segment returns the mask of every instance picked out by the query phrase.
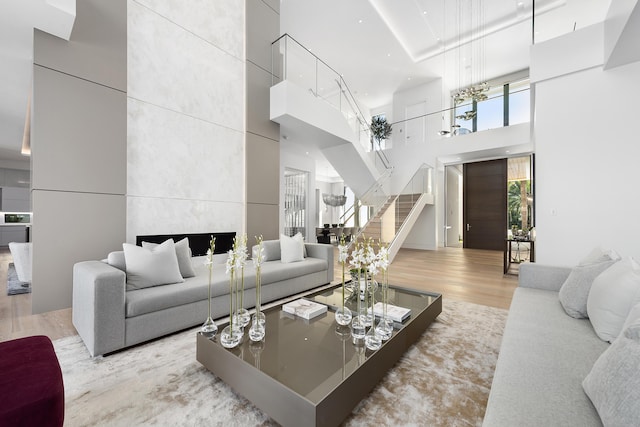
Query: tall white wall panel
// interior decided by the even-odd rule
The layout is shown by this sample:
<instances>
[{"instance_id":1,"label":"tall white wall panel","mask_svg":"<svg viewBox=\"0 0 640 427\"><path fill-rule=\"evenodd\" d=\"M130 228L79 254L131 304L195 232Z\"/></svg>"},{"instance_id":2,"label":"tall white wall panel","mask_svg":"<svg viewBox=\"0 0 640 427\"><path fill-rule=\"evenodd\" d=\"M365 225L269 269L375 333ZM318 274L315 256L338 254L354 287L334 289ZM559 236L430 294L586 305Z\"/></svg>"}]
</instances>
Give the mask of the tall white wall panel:
<instances>
[{"instance_id":1,"label":"tall white wall panel","mask_svg":"<svg viewBox=\"0 0 640 427\"><path fill-rule=\"evenodd\" d=\"M242 232L244 228L245 208L245 114L244 2L228 0L207 2L128 0L128 126L127 149L127 241L135 241L135 235L191 232L228 231Z\"/></svg>"}]
</instances>

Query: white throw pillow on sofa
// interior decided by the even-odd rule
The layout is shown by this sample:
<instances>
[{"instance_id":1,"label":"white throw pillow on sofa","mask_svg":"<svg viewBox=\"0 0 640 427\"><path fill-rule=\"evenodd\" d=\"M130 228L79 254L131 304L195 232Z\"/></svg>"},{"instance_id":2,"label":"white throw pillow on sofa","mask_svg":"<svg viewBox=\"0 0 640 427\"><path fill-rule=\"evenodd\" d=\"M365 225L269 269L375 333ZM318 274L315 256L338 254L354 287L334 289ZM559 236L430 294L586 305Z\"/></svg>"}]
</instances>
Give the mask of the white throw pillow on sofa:
<instances>
[{"instance_id":1,"label":"white throw pillow on sofa","mask_svg":"<svg viewBox=\"0 0 640 427\"><path fill-rule=\"evenodd\" d=\"M297 233L295 236L291 237L281 234L280 237L281 261L283 263L288 263L302 261L304 260L304 242L301 233Z\"/></svg>"},{"instance_id":2,"label":"white throw pillow on sofa","mask_svg":"<svg viewBox=\"0 0 640 427\"><path fill-rule=\"evenodd\" d=\"M192 253L189 246L189 242L187 237L186 237L175 243L175 249L179 267L182 278L195 277L195 272L192 265ZM142 241L142 248L155 248L159 244Z\"/></svg>"},{"instance_id":3,"label":"white throw pillow on sofa","mask_svg":"<svg viewBox=\"0 0 640 427\"><path fill-rule=\"evenodd\" d=\"M591 400L605 426L626 426L637 425L640 418L640 310L634 311L629 316L629 326L623 330L619 337L602 354L595 363L591 371L583 381L584 390Z\"/></svg>"},{"instance_id":4,"label":"white throw pillow on sofa","mask_svg":"<svg viewBox=\"0 0 640 427\"><path fill-rule=\"evenodd\" d=\"M611 266L597 277L594 281L589 294L587 304L587 312L596 333L604 341L611 342L617 338L633 306L640 302L640 267L632 258L628 257Z\"/></svg>"},{"instance_id":5,"label":"white throw pillow on sofa","mask_svg":"<svg viewBox=\"0 0 640 427\"><path fill-rule=\"evenodd\" d=\"M125 256L127 281L127 290L140 289L155 286L174 283L179 283L184 281L180 273L174 242L170 239L153 248L145 248L123 242L123 248Z\"/></svg>"}]
</instances>

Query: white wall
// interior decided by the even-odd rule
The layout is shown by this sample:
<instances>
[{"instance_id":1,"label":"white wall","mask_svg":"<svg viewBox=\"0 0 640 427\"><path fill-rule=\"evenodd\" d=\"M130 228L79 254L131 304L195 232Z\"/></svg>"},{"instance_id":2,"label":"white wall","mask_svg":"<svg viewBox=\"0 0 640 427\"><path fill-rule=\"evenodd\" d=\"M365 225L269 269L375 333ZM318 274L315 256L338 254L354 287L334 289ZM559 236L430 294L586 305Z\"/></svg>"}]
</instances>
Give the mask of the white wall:
<instances>
[{"instance_id":1,"label":"white wall","mask_svg":"<svg viewBox=\"0 0 640 427\"><path fill-rule=\"evenodd\" d=\"M640 214L640 200L635 191L640 150L637 132L637 100L640 96L640 62L604 71L600 66L536 82L536 122L535 127L536 175L536 260L541 263L560 265L572 265L597 245L614 249L622 255L640 256L640 230L635 223ZM562 59L564 51L558 50L554 57Z\"/></svg>"},{"instance_id":2,"label":"white wall","mask_svg":"<svg viewBox=\"0 0 640 427\"><path fill-rule=\"evenodd\" d=\"M128 86L127 179L127 241L133 242L136 235L223 231L243 232L245 221L245 14L244 2L233 0L199 3L196 8L189 2L156 2L128 0Z\"/></svg>"}]
</instances>

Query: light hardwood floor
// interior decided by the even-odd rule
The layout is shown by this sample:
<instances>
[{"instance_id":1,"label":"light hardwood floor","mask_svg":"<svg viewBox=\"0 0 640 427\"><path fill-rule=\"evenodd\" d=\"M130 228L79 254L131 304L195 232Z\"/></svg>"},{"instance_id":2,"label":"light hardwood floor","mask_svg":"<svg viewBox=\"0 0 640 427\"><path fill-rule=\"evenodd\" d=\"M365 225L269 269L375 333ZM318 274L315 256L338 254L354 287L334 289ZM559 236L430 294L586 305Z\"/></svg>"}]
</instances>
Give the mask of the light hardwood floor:
<instances>
[{"instance_id":1,"label":"light hardwood floor","mask_svg":"<svg viewBox=\"0 0 640 427\"><path fill-rule=\"evenodd\" d=\"M517 283L517 276L503 276L502 252L454 248L443 248L433 251L426 251L402 249L388 270L390 283L412 288L442 293L444 304L448 299L463 301L508 309ZM0 342L25 336L41 334L55 339L76 334L71 321L71 308L37 315L31 315L31 294L6 296L7 264L13 260L8 249L0 249L0 283L5 283L5 289L0 290ZM341 281L341 266L336 261L335 270L335 282Z\"/></svg>"}]
</instances>

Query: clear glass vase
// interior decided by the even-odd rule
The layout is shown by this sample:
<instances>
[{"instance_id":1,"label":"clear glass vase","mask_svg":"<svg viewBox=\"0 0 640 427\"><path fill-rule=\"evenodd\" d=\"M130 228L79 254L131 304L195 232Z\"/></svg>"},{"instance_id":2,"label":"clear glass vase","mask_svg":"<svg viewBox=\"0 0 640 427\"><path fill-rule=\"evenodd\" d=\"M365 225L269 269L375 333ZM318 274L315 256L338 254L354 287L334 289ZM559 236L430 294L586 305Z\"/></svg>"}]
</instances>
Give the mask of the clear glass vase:
<instances>
[{"instance_id":1,"label":"clear glass vase","mask_svg":"<svg viewBox=\"0 0 640 427\"><path fill-rule=\"evenodd\" d=\"M261 323L258 315L257 314L253 316L253 320L250 328L248 334L251 341L255 342L263 340L266 332L264 322Z\"/></svg>"},{"instance_id":2,"label":"clear glass vase","mask_svg":"<svg viewBox=\"0 0 640 427\"><path fill-rule=\"evenodd\" d=\"M211 317L211 273L212 268L213 267L209 266L209 275L208 298L208 317L201 327L201 332L208 337L211 338L215 336L218 331L218 327Z\"/></svg>"},{"instance_id":3,"label":"clear glass vase","mask_svg":"<svg viewBox=\"0 0 640 427\"><path fill-rule=\"evenodd\" d=\"M350 324L352 320L352 314L350 309L345 306L345 280L344 263L342 263L342 301L341 299L342 305L335 311L335 319L338 324L342 326L345 326Z\"/></svg>"},{"instance_id":4,"label":"clear glass vase","mask_svg":"<svg viewBox=\"0 0 640 427\"><path fill-rule=\"evenodd\" d=\"M217 333L218 332L218 328L216 324L211 317L208 317L204 323L201 328L201 332L206 336L210 338L214 337Z\"/></svg>"},{"instance_id":5,"label":"clear glass vase","mask_svg":"<svg viewBox=\"0 0 640 427\"><path fill-rule=\"evenodd\" d=\"M384 341L388 340L392 336L393 330L393 324L392 320L388 316L387 312L388 298L388 279L386 269L383 273L384 278L381 287L382 293L381 291L382 305L383 309L382 314L376 326L376 332L382 339Z\"/></svg>"},{"instance_id":6,"label":"clear glass vase","mask_svg":"<svg viewBox=\"0 0 640 427\"><path fill-rule=\"evenodd\" d=\"M230 324L224 328L220 336L220 342L223 347L228 348L234 348L238 346L242 341L243 336L243 332L239 325L234 324Z\"/></svg>"},{"instance_id":7,"label":"clear glass vase","mask_svg":"<svg viewBox=\"0 0 640 427\"><path fill-rule=\"evenodd\" d=\"M377 350L381 347L382 343L382 339L376 331L375 319L374 315L375 297L375 290L373 286L374 281L370 280L371 287L367 289L368 296L367 300L366 315L367 321L371 322L367 325L369 329L366 334L365 339L365 345L368 349L373 351Z\"/></svg>"}]
</instances>

